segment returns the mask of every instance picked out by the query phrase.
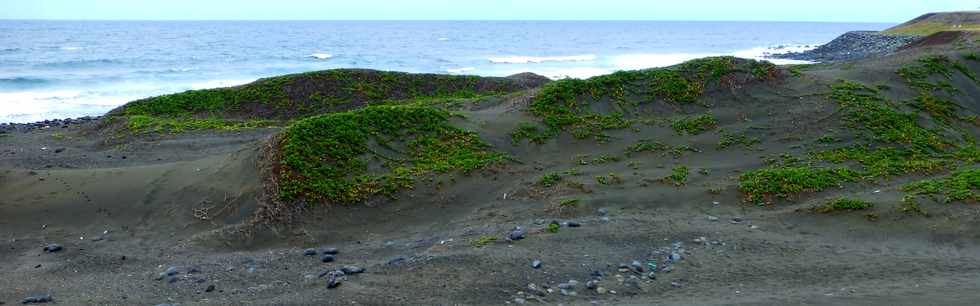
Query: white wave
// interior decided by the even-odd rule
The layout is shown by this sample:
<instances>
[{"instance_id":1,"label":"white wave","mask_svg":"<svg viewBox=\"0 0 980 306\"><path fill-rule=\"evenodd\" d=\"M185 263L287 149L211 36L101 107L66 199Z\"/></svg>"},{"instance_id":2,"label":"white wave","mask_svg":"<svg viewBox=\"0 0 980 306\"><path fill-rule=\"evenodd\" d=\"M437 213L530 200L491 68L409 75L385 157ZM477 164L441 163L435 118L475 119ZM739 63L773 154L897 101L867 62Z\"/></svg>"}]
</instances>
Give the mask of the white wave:
<instances>
[{"instance_id":1,"label":"white wave","mask_svg":"<svg viewBox=\"0 0 980 306\"><path fill-rule=\"evenodd\" d=\"M308 56L309 57L314 58L322 60L328 59L333 57L333 55L325 53L315 53Z\"/></svg>"},{"instance_id":2,"label":"white wave","mask_svg":"<svg viewBox=\"0 0 980 306\"><path fill-rule=\"evenodd\" d=\"M497 57L489 58L489 61L493 63L516 64L541 63L546 62L579 62L592 61L596 60L597 56L590 54L585 55L561 56L541 57L521 56Z\"/></svg>"},{"instance_id":3,"label":"white wave","mask_svg":"<svg viewBox=\"0 0 980 306\"><path fill-rule=\"evenodd\" d=\"M449 41L450 39L445 37L441 37L436 40L440 41Z\"/></svg>"},{"instance_id":4,"label":"white wave","mask_svg":"<svg viewBox=\"0 0 980 306\"><path fill-rule=\"evenodd\" d=\"M790 53L797 53L812 50L818 47L817 45L778 45L780 46L762 47L758 47L747 50L738 51L731 54L737 57L761 60L766 60L778 65L793 64L802 64L811 63L813 62L807 61L784 59L777 59L771 58L772 55Z\"/></svg>"},{"instance_id":5,"label":"white wave","mask_svg":"<svg viewBox=\"0 0 980 306\"><path fill-rule=\"evenodd\" d=\"M460 68L452 68L445 70L449 73L454 74L459 74L467 72L476 70L476 68L472 67L464 67Z\"/></svg>"},{"instance_id":6,"label":"white wave","mask_svg":"<svg viewBox=\"0 0 980 306\"><path fill-rule=\"evenodd\" d=\"M107 96L96 93L73 90L55 90L53 91L40 91L8 92L0 93L0 123L26 123L46 120L100 115L135 98L131 96Z\"/></svg>"},{"instance_id":7,"label":"white wave","mask_svg":"<svg viewBox=\"0 0 980 306\"><path fill-rule=\"evenodd\" d=\"M682 53L673 53L669 54L635 54L621 55L613 57L612 62L615 67L620 70L632 70L652 68L672 66L678 64L691 60L704 57L713 56L712 54Z\"/></svg>"},{"instance_id":8,"label":"white wave","mask_svg":"<svg viewBox=\"0 0 980 306\"><path fill-rule=\"evenodd\" d=\"M82 49L80 48L82 47L70 46L64 46L59 48L62 50L69 51L74 51Z\"/></svg>"},{"instance_id":9,"label":"white wave","mask_svg":"<svg viewBox=\"0 0 980 306\"><path fill-rule=\"evenodd\" d=\"M229 87L241 85L253 82L254 80L212 80L208 81L200 82L190 84L190 89L209 89L214 88Z\"/></svg>"}]
</instances>

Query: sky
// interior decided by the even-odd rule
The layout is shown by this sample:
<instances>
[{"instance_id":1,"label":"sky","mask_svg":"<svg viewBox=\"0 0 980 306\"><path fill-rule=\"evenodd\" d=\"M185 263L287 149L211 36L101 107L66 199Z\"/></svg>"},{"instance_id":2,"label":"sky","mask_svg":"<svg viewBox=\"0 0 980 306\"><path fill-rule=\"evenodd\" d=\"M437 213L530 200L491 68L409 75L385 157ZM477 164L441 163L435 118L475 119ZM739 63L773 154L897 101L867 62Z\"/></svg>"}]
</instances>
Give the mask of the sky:
<instances>
[{"instance_id":1,"label":"sky","mask_svg":"<svg viewBox=\"0 0 980 306\"><path fill-rule=\"evenodd\" d=\"M0 19L168 20L674 20L697 21L704 20L870 22L896 23L906 21L927 12L977 9L980 5L979 0L831 0L809 1L778 0L541 0L333 0L84 0L0 0Z\"/></svg>"}]
</instances>

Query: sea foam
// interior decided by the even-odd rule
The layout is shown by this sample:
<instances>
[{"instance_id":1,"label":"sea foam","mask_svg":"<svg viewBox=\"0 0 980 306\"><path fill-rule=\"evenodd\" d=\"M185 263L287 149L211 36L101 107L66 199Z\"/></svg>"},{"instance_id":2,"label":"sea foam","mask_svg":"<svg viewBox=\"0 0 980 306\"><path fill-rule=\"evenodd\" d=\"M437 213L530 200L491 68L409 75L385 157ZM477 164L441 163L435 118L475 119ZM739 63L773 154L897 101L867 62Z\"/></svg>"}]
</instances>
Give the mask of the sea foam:
<instances>
[{"instance_id":1,"label":"sea foam","mask_svg":"<svg viewBox=\"0 0 980 306\"><path fill-rule=\"evenodd\" d=\"M310 55L307 57L315 58L321 60L329 59L333 57L333 55L324 53L315 53Z\"/></svg>"},{"instance_id":2,"label":"sea foam","mask_svg":"<svg viewBox=\"0 0 980 306\"><path fill-rule=\"evenodd\" d=\"M524 64L533 63L556 62L580 62L593 61L597 59L596 55L589 54L585 55L561 56L542 57L524 56L495 57L487 59L492 63L505 64Z\"/></svg>"}]
</instances>

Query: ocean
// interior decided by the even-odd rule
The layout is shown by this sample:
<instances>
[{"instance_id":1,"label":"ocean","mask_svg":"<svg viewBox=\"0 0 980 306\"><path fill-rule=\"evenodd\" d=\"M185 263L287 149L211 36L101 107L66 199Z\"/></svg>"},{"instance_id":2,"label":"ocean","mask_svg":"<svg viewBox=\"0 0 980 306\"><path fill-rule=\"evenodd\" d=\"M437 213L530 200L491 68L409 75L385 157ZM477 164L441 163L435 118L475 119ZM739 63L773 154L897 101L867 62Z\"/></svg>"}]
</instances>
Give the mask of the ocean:
<instances>
[{"instance_id":1,"label":"ocean","mask_svg":"<svg viewBox=\"0 0 980 306\"><path fill-rule=\"evenodd\" d=\"M413 72L504 76L521 72L533 72L553 78L583 78L617 71L665 66L702 56L729 55L761 59L768 53L806 50L828 41L845 32L855 30L882 30L892 24L850 23L755 22L559 21L151 21L32 21L0 20L0 123L21 122L99 115L131 100L187 90L239 85L268 76L336 68L365 68Z\"/></svg>"}]
</instances>

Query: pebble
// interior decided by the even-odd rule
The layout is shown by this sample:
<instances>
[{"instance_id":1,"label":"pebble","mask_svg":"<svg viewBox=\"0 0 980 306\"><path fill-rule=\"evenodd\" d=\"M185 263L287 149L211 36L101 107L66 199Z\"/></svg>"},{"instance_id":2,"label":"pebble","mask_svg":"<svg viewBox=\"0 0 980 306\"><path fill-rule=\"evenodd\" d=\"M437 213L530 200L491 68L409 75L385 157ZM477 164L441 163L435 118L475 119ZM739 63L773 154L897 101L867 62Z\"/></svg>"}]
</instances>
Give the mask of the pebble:
<instances>
[{"instance_id":1,"label":"pebble","mask_svg":"<svg viewBox=\"0 0 980 306\"><path fill-rule=\"evenodd\" d=\"M573 221L569 221L568 223L567 221L567 227L574 228L582 227L581 226L581 224Z\"/></svg>"},{"instance_id":2,"label":"pebble","mask_svg":"<svg viewBox=\"0 0 980 306\"><path fill-rule=\"evenodd\" d=\"M673 252L669 257L670 261L675 262L682 260L682 258L681 254L677 252Z\"/></svg>"},{"instance_id":3,"label":"pebble","mask_svg":"<svg viewBox=\"0 0 980 306\"><path fill-rule=\"evenodd\" d=\"M172 276L178 273L178 268L174 266L169 266L163 273L167 276Z\"/></svg>"},{"instance_id":4,"label":"pebble","mask_svg":"<svg viewBox=\"0 0 980 306\"><path fill-rule=\"evenodd\" d=\"M682 288L682 284L678 282L671 282L671 287L676 288Z\"/></svg>"},{"instance_id":5,"label":"pebble","mask_svg":"<svg viewBox=\"0 0 980 306\"><path fill-rule=\"evenodd\" d=\"M58 252L63 250L63 246L59 244L49 244L43 248L43 251L50 253Z\"/></svg>"},{"instance_id":6,"label":"pebble","mask_svg":"<svg viewBox=\"0 0 980 306\"><path fill-rule=\"evenodd\" d=\"M567 289L560 289L560 293L565 296L576 296L577 294L575 291Z\"/></svg>"},{"instance_id":7,"label":"pebble","mask_svg":"<svg viewBox=\"0 0 980 306\"><path fill-rule=\"evenodd\" d=\"M524 239L527 235L527 231L523 228L519 226L518 226L508 234L507 239L511 241L515 241Z\"/></svg>"},{"instance_id":8,"label":"pebble","mask_svg":"<svg viewBox=\"0 0 980 306\"><path fill-rule=\"evenodd\" d=\"M317 250L313 248L308 248L303 251L303 255L306 256L312 256L317 254Z\"/></svg>"},{"instance_id":9,"label":"pebble","mask_svg":"<svg viewBox=\"0 0 980 306\"><path fill-rule=\"evenodd\" d=\"M594 290L598 287L599 281L597 280L589 280L591 281L587 281L585 285L587 289Z\"/></svg>"},{"instance_id":10,"label":"pebble","mask_svg":"<svg viewBox=\"0 0 980 306\"><path fill-rule=\"evenodd\" d=\"M387 265L393 266L402 264L404 262L408 259L407 258L403 256L399 256L397 257L392 259L387 262Z\"/></svg>"},{"instance_id":11,"label":"pebble","mask_svg":"<svg viewBox=\"0 0 980 306\"><path fill-rule=\"evenodd\" d=\"M531 263L531 267L535 269L537 269L541 268L542 264L543 263L539 260L535 260Z\"/></svg>"},{"instance_id":12,"label":"pebble","mask_svg":"<svg viewBox=\"0 0 980 306\"><path fill-rule=\"evenodd\" d=\"M323 255L321 258L321 262L326 263L332 262L335 261L336 258L332 255Z\"/></svg>"},{"instance_id":13,"label":"pebble","mask_svg":"<svg viewBox=\"0 0 980 306\"><path fill-rule=\"evenodd\" d=\"M630 268L634 271L638 273L642 273L644 270L643 264L639 261L635 260L630 264Z\"/></svg>"},{"instance_id":14,"label":"pebble","mask_svg":"<svg viewBox=\"0 0 980 306\"><path fill-rule=\"evenodd\" d=\"M610 218L606 216L604 216L600 218L600 222L605 223L606 223L610 222Z\"/></svg>"},{"instance_id":15,"label":"pebble","mask_svg":"<svg viewBox=\"0 0 980 306\"><path fill-rule=\"evenodd\" d=\"M533 295L541 296L545 296L547 294L546 292L539 289L535 284L532 283L527 286L527 292Z\"/></svg>"},{"instance_id":16,"label":"pebble","mask_svg":"<svg viewBox=\"0 0 980 306\"><path fill-rule=\"evenodd\" d=\"M602 287L599 287L595 289L598 294L605 294L609 291L607 289Z\"/></svg>"},{"instance_id":17,"label":"pebble","mask_svg":"<svg viewBox=\"0 0 980 306\"><path fill-rule=\"evenodd\" d=\"M341 271L347 274L357 274L362 273L366 270L364 268L357 266L346 266L341 269Z\"/></svg>"},{"instance_id":18,"label":"pebble","mask_svg":"<svg viewBox=\"0 0 980 306\"><path fill-rule=\"evenodd\" d=\"M44 294L46 295L32 296L25 298L21 301L22 304L26 304L45 303L53 302L53 297L49 294Z\"/></svg>"},{"instance_id":19,"label":"pebble","mask_svg":"<svg viewBox=\"0 0 980 306\"><path fill-rule=\"evenodd\" d=\"M652 271L647 274L647 278L651 279L652 280L656 280L656 273L653 271Z\"/></svg>"},{"instance_id":20,"label":"pebble","mask_svg":"<svg viewBox=\"0 0 980 306\"><path fill-rule=\"evenodd\" d=\"M558 288L563 289L571 289L574 287L571 284L567 283L560 283L559 285L558 283Z\"/></svg>"},{"instance_id":21,"label":"pebble","mask_svg":"<svg viewBox=\"0 0 980 306\"><path fill-rule=\"evenodd\" d=\"M707 216L707 220L713 222L715 222L719 220L719 218L714 216L709 216L711 215Z\"/></svg>"},{"instance_id":22,"label":"pebble","mask_svg":"<svg viewBox=\"0 0 980 306\"><path fill-rule=\"evenodd\" d=\"M215 286L214 285L210 285L206 288L205 292L213 292L215 290Z\"/></svg>"},{"instance_id":23,"label":"pebble","mask_svg":"<svg viewBox=\"0 0 980 306\"><path fill-rule=\"evenodd\" d=\"M339 254L339 249L334 247L326 247L328 248L324 248L322 251L323 254L335 255Z\"/></svg>"},{"instance_id":24,"label":"pebble","mask_svg":"<svg viewBox=\"0 0 980 306\"><path fill-rule=\"evenodd\" d=\"M526 304L527 301L525 299L521 298L515 298L514 302L517 304L521 305Z\"/></svg>"},{"instance_id":25,"label":"pebble","mask_svg":"<svg viewBox=\"0 0 980 306\"><path fill-rule=\"evenodd\" d=\"M327 288L330 289L335 288L341 285L343 276L344 276L344 273L339 271L334 271L330 273L329 274L329 278L327 284Z\"/></svg>"},{"instance_id":26,"label":"pebble","mask_svg":"<svg viewBox=\"0 0 980 306\"><path fill-rule=\"evenodd\" d=\"M608 209L604 208L600 208L596 210L599 216L604 216L608 215Z\"/></svg>"}]
</instances>

